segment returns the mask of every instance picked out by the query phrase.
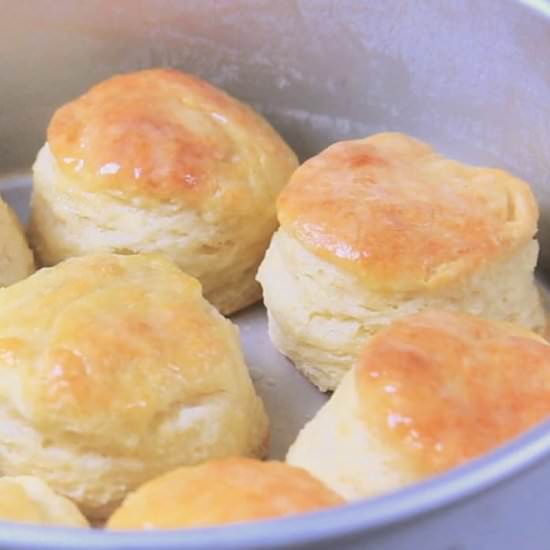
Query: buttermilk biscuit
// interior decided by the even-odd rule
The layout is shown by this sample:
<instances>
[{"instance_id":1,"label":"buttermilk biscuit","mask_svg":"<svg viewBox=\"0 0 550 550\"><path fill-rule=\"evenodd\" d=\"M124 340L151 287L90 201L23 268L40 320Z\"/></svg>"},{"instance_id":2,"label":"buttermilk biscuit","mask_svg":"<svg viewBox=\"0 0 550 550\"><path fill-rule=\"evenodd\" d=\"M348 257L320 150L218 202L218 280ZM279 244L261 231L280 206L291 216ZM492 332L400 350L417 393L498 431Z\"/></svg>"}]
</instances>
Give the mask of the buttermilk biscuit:
<instances>
[{"instance_id":1,"label":"buttermilk biscuit","mask_svg":"<svg viewBox=\"0 0 550 550\"><path fill-rule=\"evenodd\" d=\"M452 468L481 455L508 441L550 415L550 346L539 336L517 326L454 313L425 311L393 323L369 341L354 368L347 373L331 399L303 429L290 449L287 458L289 463L306 469L344 497L351 499L369 496L392 490Z\"/></svg>"},{"instance_id":2,"label":"buttermilk biscuit","mask_svg":"<svg viewBox=\"0 0 550 550\"><path fill-rule=\"evenodd\" d=\"M128 496L108 521L107 529L167 529L209 526L279 517L314 511L326 507L341 504L343 500L304 470L281 463L239 458L229 458L191 467L183 467L150 481Z\"/></svg>"},{"instance_id":3,"label":"buttermilk biscuit","mask_svg":"<svg viewBox=\"0 0 550 550\"><path fill-rule=\"evenodd\" d=\"M14 211L0 198L0 286L7 286L28 276L34 271L34 262L33 255L28 245L21 225Z\"/></svg>"},{"instance_id":4,"label":"buttermilk biscuit","mask_svg":"<svg viewBox=\"0 0 550 550\"><path fill-rule=\"evenodd\" d=\"M23 281L0 291L0 472L9 475L34 475L44 480L57 492L72 499L90 519L104 519L132 488L177 466L198 463L210 458L244 454L256 456L265 454L268 435L268 422L260 399L256 395L240 350L237 328L202 298L199 283L166 258L158 256L92 255L68 260L52 268L43 269Z\"/></svg>"},{"instance_id":5,"label":"buttermilk biscuit","mask_svg":"<svg viewBox=\"0 0 550 550\"><path fill-rule=\"evenodd\" d=\"M34 166L34 184L31 205L30 236L39 261L44 265L53 265L66 258L98 252L132 253L145 252L164 252L185 271L199 279L206 298L226 315L259 300L261 291L254 277L277 223L274 200L297 165L296 157L272 127L253 110L198 78L172 70L158 69L117 76L99 84L79 98L63 106L54 114L48 129L47 142L40 151Z\"/></svg>"},{"instance_id":6,"label":"buttermilk biscuit","mask_svg":"<svg viewBox=\"0 0 550 550\"><path fill-rule=\"evenodd\" d=\"M528 184L500 170L467 166L444 158L426 145L402 134L387 133L360 140L337 143L299 167L278 199L278 212L281 228L274 237L258 274L269 313L271 339L321 390L333 390L357 356L361 346L381 328L406 315L429 308L462 311L487 318L517 323L541 333L546 321L533 274L538 255L537 230L538 208Z\"/></svg>"},{"instance_id":7,"label":"buttermilk biscuit","mask_svg":"<svg viewBox=\"0 0 550 550\"><path fill-rule=\"evenodd\" d=\"M42 480L33 477L21 476L19 477L6 477L0 478L0 520L7 521L78 527L87 527L88 523L75 505L69 500L53 492Z\"/></svg>"}]
</instances>

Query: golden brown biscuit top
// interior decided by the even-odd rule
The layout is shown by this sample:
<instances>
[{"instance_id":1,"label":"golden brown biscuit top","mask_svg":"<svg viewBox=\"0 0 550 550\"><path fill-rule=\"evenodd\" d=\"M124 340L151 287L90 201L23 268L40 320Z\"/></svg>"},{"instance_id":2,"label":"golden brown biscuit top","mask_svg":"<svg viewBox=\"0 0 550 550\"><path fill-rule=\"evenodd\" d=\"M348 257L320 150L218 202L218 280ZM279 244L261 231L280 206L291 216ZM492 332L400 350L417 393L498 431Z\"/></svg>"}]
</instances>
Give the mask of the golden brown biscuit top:
<instances>
[{"instance_id":1,"label":"golden brown biscuit top","mask_svg":"<svg viewBox=\"0 0 550 550\"><path fill-rule=\"evenodd\" d=\"M113 529L160 528L178 528L208 526L278 517L312 511L325 507L341 504L343 500L304 470L282 463L261 461L243 458L230 458L205 463L199 466L180 468L148 482L128 497L122 505L110 518L107 527Z\"/></svg>"},{"instance_id":2,"label":"golden brown biscuit top","mask_svg":"<svg viewBox=\"0 0 550 550\"><path fill-rule=\"evenodd\" d=\"M237 375L243 364L235 329L231 323L220 316L202 297L199 283L178 269L175 264L160 256L119 256L105 254L70 259L52 268L43 269L25 280L0 291L0 400L14 410L16 415L53 440L80 445L85 441L94 449L108 449L109 454L155 452L147 447L153 437L174 439L173 429L162 424L165 419L177 421L179 410L201 404L202 399L237 391L242 379Z\"/></svg>"},{"instance_id":3,"label":"golden brown biscuit top","mask_svg":"<svg viewBox=\"0 0 550 550\"><path fill-rule=\"evenodd\" d=\"M241 207L252 199L249 187L253 185L258 174L279 190L296 166L296 157L267 122L248 107L200 79L174 70L152 69L113 77L91 88L87 93L60 108L54 115L48 129L48 144L61 170L70 177L71 185L77 185L84 190L108 192L118 196L196 206L211 198L225 201L226 206Z\"/></svg>"},{"instance_id":4,"label":"golden brown biscuit top","mask_svg":"<svg viewBox=\"0 0 550 550\"><path fill-rule=\"evenodd\" d=\"M399 453L413 472L422 475L429 475L448 469L485 453L527 430L550 415L550 346L538 336L524 329L503 323L487 321L475 317L449 313L427 311L396 322L373 338L365 348L359 360L356 373L363 417L369 427Z\"/></svg>"},{"instance_id":5,"label":"golden brown biscuit top","mask_svg":"<svg viewBox=\"0 0 550 550\"><path fill-rule=\"evenodd\" d=\"M316 253L361 276L372 288L382 291L407 291L434 286L469 272L481 263L503 254L532 238L536 231L538 212L535 200L527 184L500 170L467 166L444 158L428 146L403 134L383 133L361 140L337 143L306 162L296 171L278 199L278 216L283 228Z\"/></svg>"}]
</instances>

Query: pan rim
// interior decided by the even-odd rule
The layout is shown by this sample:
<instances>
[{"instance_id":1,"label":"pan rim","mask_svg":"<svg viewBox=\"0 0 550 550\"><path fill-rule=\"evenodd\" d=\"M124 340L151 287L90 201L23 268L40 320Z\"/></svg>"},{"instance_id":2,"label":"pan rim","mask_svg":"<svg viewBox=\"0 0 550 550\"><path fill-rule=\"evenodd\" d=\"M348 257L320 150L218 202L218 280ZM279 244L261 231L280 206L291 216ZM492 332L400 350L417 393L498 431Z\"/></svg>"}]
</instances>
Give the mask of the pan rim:
<instances>
[{"instance_id":1,"label":"pan rim","mask_svg":"<svg viewBox=\"0 0 550 550\"><path fill-rule=\"evenodd\" d=\"M39 547L43 550L98 550L102 549L133 550L204 550L214 548L225 550L237 548L245 550L289 547L289 544L312 544L334 540L341 541L359 534L366 535L384 527L411 520L471 498L486 490L494 488L535 467L550 456L550 419L535 428L491 453L442 475L389 494L327 510L298 516L209 528L151 532L135 531L115 532L56 527L42 527L0 522L0 547L8 543L11 550L22 550Z\"/></svg>"}]
</instances>

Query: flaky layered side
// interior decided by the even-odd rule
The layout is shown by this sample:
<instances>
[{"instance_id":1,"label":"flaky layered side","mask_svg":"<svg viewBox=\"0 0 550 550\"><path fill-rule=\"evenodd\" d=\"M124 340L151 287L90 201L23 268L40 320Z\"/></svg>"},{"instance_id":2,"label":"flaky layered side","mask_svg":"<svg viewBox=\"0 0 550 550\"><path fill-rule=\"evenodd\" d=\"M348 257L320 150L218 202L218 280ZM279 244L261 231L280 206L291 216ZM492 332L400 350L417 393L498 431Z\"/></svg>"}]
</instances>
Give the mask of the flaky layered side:
<instances>
[{"instance_id":1,"label":"flaky layered side","mask_svg":"<svg viewBox=\"0 0 550 550\"><path fill-rule=\"evenodd\" d=\"M278 199L278 212L281 228L274 237L258 273L270 319L270 333L275 344L322 390L334 389L364 343L380 329L399 317L429 308L463 311L492 319L516 322L541 333L544 329L544 313L533 275L539 249L535 237L538 215L536 202L527 184L500 170L467 166L444 158L426 145L402 134L379 134L366 139L337 143L299 167Z\"/></svg>"},{"instance_id":2,"label":"flaky layered side","mask_svg":"<svg viewBox=\"0 0 550 550\"><path fill-rule=\"evenodd\" d=\"M222 312L228 314L260 299L261 289L254 279L257 268L276 226L274 215L230 219L231 211L227 211L227 227L221 219L213 223L206 214L169 203L157 205L151 209L138 207L105 194L83 191L64 179L47 145L39 153L35 166L30 232L32 241L41 263L52 266L66 258L96 253L163 253L175 260L182 269L200 280L205 296Z\"/></svg>"},{"instance_id":3,"label":"flaky layered side","mask_svg":"<svg viewBox=\"0 0 550 550\"><path fill-rule=\"evenodd\" d=\"M14 211L0 198L0 286L6 286L25 278L34 272L35 268L33 254L28 244L22 227Z\"/></svg>"},{"instance_id":4,"label":"flaky layered side","mask_svg":"<svg viewBox=\"0 0 550 550\"><path fill-rule=\"evenodd\" d=\"M373 291L355 274L347 272L312 253L281 229L275 234L258 275L264 290L264 301L268 310L270 336L277 348L292 360L305 375L323 391L334 389L357 357L363 345L377 332L399 318L427 309L440 309L465 312L490 319L514 322L538 333L544 332L546 322L539 292L534 282L534 269L537 261L538 245L533 239L511 255L491 264L486 264L478 271L449 286L413 294L381 294Z\"/></svg>"}]
</instances>

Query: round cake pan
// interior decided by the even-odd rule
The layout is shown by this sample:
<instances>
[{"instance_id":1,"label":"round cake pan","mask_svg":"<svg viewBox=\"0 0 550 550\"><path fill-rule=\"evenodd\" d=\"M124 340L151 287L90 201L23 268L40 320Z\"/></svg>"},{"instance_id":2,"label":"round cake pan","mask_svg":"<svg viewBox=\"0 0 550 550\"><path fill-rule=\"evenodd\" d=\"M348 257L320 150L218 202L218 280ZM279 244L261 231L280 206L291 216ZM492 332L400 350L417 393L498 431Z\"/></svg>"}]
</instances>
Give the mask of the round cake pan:
<instances>
[{"instance_id":1,"label":"round cake pan","mask_svg":"<svg viewBox=\"0 0 550 550\"><path fill-rule=\"evenodd\" d=\"M52 0L31 0L2 5L0 41L0 191L24 218L27 213L30 184L29 170L54 109L96 82L115 73L155 66L173 66L202 76L262 111L304 159L337 140L364 136L382 130L400 130L432 143L445 154L471 163L503 167L531 182L541 207L539 281L550 281L550 4L544 1L334 0L136 0L132 2ZM0 550L146 550L267 549L271 548L365 550L550 550L550 425L542 425L501 449L448 474L391 494L320 513L278 520L209 529L146 533L114 533L0 524ZM273 422L271 457L281 458L299 430L325 400L269 344L263 307L255 306L237 316L248 364Z\"/></svg>"}]
</instances>

